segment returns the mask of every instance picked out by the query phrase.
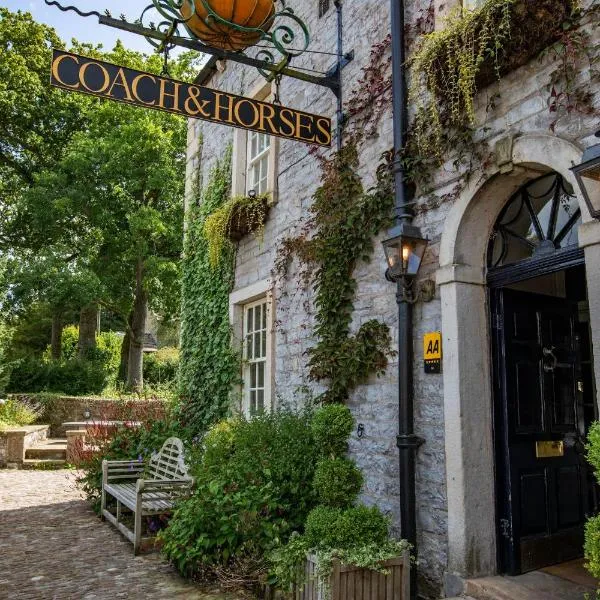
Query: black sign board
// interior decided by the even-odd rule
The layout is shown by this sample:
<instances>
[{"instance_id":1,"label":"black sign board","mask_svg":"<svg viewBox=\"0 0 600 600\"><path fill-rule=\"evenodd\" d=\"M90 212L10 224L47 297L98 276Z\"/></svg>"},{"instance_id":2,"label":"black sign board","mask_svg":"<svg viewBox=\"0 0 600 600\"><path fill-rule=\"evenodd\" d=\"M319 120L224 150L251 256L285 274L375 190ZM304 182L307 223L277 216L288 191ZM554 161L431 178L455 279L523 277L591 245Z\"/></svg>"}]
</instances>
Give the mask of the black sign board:
<instances>
[{"instance_id":1,"label":"black sign board","mask_svg":"<svg viewBox=\"0 0 600 600\"><path fill-rule=\"evenodd\" d=\"M67 90L85 93L142 107L166 111L212 122L322 146L330 147L332 139L330 119L300 111L175 80L54 49L51 76L51 85Z\"/></svg>"}]
</instances>

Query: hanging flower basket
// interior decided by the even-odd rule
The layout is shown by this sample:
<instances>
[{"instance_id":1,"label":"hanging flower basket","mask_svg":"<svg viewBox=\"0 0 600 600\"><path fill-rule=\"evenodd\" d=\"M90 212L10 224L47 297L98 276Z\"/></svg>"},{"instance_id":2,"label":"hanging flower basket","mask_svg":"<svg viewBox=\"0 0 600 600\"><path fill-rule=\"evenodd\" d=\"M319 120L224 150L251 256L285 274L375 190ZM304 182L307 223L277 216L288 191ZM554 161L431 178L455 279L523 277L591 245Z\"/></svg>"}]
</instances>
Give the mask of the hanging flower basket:
<instances>
[{"instance_id":1,"label":"hanging flower basket","mask_svg":"<svg viewBox=\"0 0 600 600\"><path fill-rule=\"evenodd\" d=\"M269 194L257 196L247 196L233 197L210 215L206 219L204 226L204 234L208 242L210 263L215 266L219 263L224 247L228 244L239 241L250 233L261 239L272 203Z\"/></svg>"},{"instance_id":2,"label":"hanging flower basket","mask_svg":"<svg viewBox=\"0 0 600 600\"><path fill-rule=\"evenodd\" d=\"M576 0L487 0L480 8L451 16L444 28L424 36L410 59L411 71L410 94L416 113L412 134L421 155L442 160L447 149L443 145L445 139L453 139L449 132L464 133L476 124L475 101L476 92L496 81L511 71L528 63L544 49L560 39L564 24L576 14Z\"/></svg>"},{"instance_id":3,"label":"hanging flower basket","mask_svg":"<svg viewBox=\"0 0 600 600\"><path fill-rule=\"evenodd\" d=\"M542 50L556 42L561 36L563 23L568 19L572 12L574 5L573 0L516 0L510 9L510 34L504 45L499 51L497 67L493 55L488 56L482 64L476 79L478 88L482 88L492 83L501 77L526 64L536 57Z\"/></svg>"},{"instance_id":4,"label":"hanging flower basket","mask_svg":"<svg viewBox=\"0 0 600 600\"><path fill-rule=\"evenodd\" d=\"M182 15L186 20L187 27L201 40L208 45L230 51L240 51L259 42L265 33L271 29L276 12L274 0L184 0L181 10Z\"/></svg>"}]
</instances>

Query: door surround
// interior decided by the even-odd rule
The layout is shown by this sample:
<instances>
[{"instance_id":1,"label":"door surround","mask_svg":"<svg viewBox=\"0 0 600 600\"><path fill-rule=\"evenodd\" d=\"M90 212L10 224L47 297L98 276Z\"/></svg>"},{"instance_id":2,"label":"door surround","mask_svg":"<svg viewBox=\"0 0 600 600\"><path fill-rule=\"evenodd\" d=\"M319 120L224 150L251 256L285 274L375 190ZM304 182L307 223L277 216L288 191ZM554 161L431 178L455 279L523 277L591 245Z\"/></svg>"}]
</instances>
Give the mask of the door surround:
<instances>
[{"instance_id":1,"label":"door surround","mask_svg":"<svg viewBox=\"0 0 600 600\"><path fill-rule=\"evenodd\" d=\"M546 172L555 171L574 187L582 213L583 223L579 231L580 248L584 248L595 360L600 366L600 268L600 222L592 221L569 167L580 161L582 151L570 142L555 136L534 133L513 139L511 161L491 166L483 177L469 183L455 202L446 219L440 245L440 267L436 275L441 294L442 327L445 347L443 366L446 466L448 509L448 557L447 582L449 587L455 587L455 578L491 575L497 572L493 419L493 402L490 324L486 275L488 239L497 218L505 204L517 189L529 180ZM600 368L594 376L600 385Z\"/></svg>"}]
</instances>

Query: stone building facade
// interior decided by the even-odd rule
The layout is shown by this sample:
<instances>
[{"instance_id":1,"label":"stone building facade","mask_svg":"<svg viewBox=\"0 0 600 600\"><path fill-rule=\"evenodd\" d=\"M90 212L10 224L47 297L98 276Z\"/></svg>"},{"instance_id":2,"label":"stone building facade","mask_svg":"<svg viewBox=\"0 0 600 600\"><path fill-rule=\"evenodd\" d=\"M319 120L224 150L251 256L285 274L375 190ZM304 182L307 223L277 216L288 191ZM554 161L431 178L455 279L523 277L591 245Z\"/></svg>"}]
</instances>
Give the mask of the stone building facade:
<instances>
[{"instance_id":1,"label":"stone building facade","mask_svg":"<svg viewBox=\"0 0 600 600\"><path fill-rule=\"evenodd\" d=\"M569 185L581 208L583 224L579 228L579 247L584 248L592 338L597 357L600 347L600 224L591 220L569 168L580 161L583 148L594 143L599 117L575 112L556 115L548 110L549 84L558 65L549 54L512 71L476 94L477 140L490 148L490 160L464 185L456 186L463 179L465 167L453 167L452 158L435 174L433 189L417 200L416 223L430 242L420 277L437 281L435 300L416 303L414 319L415 387L415 430L426 441L418 452L416 481L420 590L432 597L459 592L462 579L502 572L497 550L501 533L497 504L498 489L494 434L494 374L492 370L493 334L487 271L488 243L499 214L519 187L547 172L557 172ZM246 132L199 121L190 121L188 141L188 202L194 201L216 160L222 157L227 146L233 144L233 194L245 194L259 184L276 199L261 239L248 236L239 242L230 313L234 330L240 339L246 307L268 306L268 335L264 395L266 406L297 405L321 390L307 376L306 351L314 342L312 292L297 284L298 264L294 263L285 281L273 275L281 241L299 231L319 182L319 162L308 146L288 140L270 139L266 182L250 181L251 142ZM395 528L399 526L397 359L392 358L385 376L373 379L353 392L349 405L363 433L353 435L349 450L366 476L361 500L378 506L390 515ZM355 57L342 73L344 95L347 99L360 81L374 45L381 43L390 32L389 2L373 0L343 0L343 50L353 50ZM394 286L385 280L386 262L381 244L382 232L370 262L360 264L354 273L358 285L352 327L356 328L373 317L387 323L395 340L398 329ZM211 62L198 79L208 87L260 99L270 98L274 88L252 69L235 63ZM313 50L336 53L337 20L334 3L321 15L328 2L291 0L287 2L309 26ZM284 77L278 92L283 105L332 118L336 117L336 98L329 90ZM360 140L360 173L367 187L372 182L382 153L393 145L392 106L388 106L379 120L376 133ZM407 0L406 7L409 25L434 14L436 29L444 26L442 18L459 0ZM424 375L422 335L441 330L444 344L443 375ZM590 62L582 61L577 78L589 86L592 107L600 112L600 85ZM335 58L328 54L304 54L293 65L324 72L331 67ZM599 47L600 28L588 25L594 47Z\"/></svg>"}]
</instances>

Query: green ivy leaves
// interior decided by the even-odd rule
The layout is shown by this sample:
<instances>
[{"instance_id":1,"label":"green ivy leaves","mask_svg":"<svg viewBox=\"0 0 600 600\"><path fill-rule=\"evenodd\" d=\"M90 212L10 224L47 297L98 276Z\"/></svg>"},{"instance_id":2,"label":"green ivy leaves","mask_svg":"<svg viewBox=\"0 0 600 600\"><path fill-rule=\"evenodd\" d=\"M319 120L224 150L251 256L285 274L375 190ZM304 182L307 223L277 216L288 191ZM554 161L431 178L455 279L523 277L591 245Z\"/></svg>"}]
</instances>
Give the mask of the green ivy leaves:
<instances>
[{"instance_id":1,"label":"green ivy leaves","mask_svg":"<svg viewBox=\"0 0 600 600\"><path fill-rule=\"evenodd\" d=\"M204 229L207 218L226 203L230 197L231 163L231 148L229 148L222 160L217 162L211 173L206 187L202 193L200 206L192 208L188 217L188 226L183 264L182 346L180 372L180 388L182 399L179 411L182 421L195 433L204 432L212 424L225 416L228 412L230 389L239 376L239 359L231 347L231 329L229 319L229 295L234 283L234 247L224 245L219 262L213 266L210 261L209 244L204 234Z\"/></svg>"}]
</instances>

